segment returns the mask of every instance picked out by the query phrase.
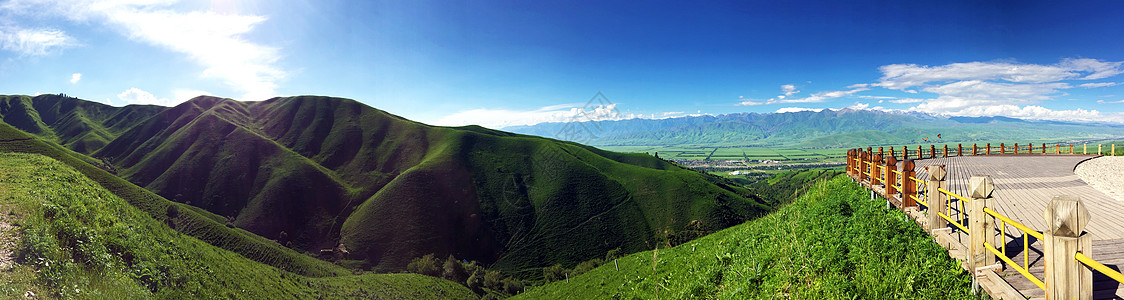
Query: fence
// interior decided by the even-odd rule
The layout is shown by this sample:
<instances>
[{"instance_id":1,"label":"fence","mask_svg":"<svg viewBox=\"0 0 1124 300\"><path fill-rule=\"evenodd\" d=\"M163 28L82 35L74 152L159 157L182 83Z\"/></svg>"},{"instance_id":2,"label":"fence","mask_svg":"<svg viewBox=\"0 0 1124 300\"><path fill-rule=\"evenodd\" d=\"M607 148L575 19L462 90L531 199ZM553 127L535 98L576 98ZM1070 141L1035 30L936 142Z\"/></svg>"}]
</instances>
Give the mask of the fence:
<instances>
[{"instance_id":1,"label":"fence","mask_svg":"<svg viewBox=\"0 0 1124 300\"><path fill-rule=\"evenodd\" d=\"M994 185L990 176L972 176L969 180L970 195L966 197L947 190L945 165L931 165L926 167L928 175L924 180L915 177L915 159L973 155L1045 155L1086 154L1088 146L1083 144L1079 154L1073 145L1051 145L1017 144L1009 147L1002 142L998 147L973 145L970 149L957 144L956 148L931 146L927 149L918 145L915 151L905 146L897 154L891 146L887 152L882 148L852 149L847 152L847 174L904 211L924 212L923 227L935 235L939 232L957 230L969 234L966 261L974 279L983 272L1001 268L1005 265L1015 270L1044 291L1049 299L1092 299L1092 270L1099 272L1124 284L1124 275L1091 258L1091 237L1084 229L1088 222L1089 214L1083 203L1075 197L1063 195L1054 196L1046 210L1045 217L1049 228L1044 232L1039 232L993 210L992 195ZM1045 268L1044 278L1038 278L1030 272L1030 236L1044 242L1043 261ZM1008 236L1013 241L1022 239L1022 265L1007 255ZM1008 226L1019 231L1022 235L1007 235ZM977 281L973 279L973 288L978 288ZM1098 144L1098 154L1102 147Z\"/></svg>"}]
</instances>

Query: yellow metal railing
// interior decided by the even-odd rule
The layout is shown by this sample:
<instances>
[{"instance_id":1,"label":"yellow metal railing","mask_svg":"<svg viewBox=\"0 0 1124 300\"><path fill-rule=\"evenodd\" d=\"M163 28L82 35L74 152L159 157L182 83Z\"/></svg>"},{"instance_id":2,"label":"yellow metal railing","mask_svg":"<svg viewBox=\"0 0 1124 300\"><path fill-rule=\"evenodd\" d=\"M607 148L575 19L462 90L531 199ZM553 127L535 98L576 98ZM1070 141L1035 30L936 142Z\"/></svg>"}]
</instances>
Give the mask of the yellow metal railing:
<instances>
[{"instance_id":1,"label":"yellow metal railing","mask_svg":"<svg viewBox=\"0 0 1124 300\"><path fill-rule=\"evenodd\" d=\"M1093 269L1100 272L1105 275L1119 282L1124 283L1124 275L1119 272L1112 269L1092 259L1080 252L1075 253L1075 259L1080 262Z\"/></svg>"},{"instance_id":2,"label":"yellow metal railing","mask_svg":"<svg viewBox=\"0 0 1124 300\"><path fill-rule=\"evenodd\" d=\"M968 200L954 193L949 191L942 188L938 188L938 191L945 194L949 196L947 199L947 204L948 214L937 212L939 216L945 219L950 223L954 225L959 228L965 232L969 232L965 225L962 224L966 218L966 214L964 212L964 203ZM953 208L952 201L951 202L952 197L959 199L958 203L960 206L957 210L957 214L960 216L959 221L954 221L951 217Z\"/></svg>"},{"instance_id":3,"label":"yellow metal railing","mask_svg":"<svg viewBox=\"0 0 1124 300\"><path fill-rule=\"evenodd\" d=\"M989 215L1000 221L1000 236L1006 239L1005 229L1007 224L1011 225L1023 232L1023 249L1024 263L1021 267L1006 255L1006 242L1003 243L1001 251L997 250L988 243L985 243L985 247L999 257L1010 266L1039 287L1045 290L1045 284L1040 280L1028 272L1029 266L1029 246L1028 235L1043 240L1043 234L1009 218L989 208L984 208L984 212Z\"/></svg>"}]
</instances>

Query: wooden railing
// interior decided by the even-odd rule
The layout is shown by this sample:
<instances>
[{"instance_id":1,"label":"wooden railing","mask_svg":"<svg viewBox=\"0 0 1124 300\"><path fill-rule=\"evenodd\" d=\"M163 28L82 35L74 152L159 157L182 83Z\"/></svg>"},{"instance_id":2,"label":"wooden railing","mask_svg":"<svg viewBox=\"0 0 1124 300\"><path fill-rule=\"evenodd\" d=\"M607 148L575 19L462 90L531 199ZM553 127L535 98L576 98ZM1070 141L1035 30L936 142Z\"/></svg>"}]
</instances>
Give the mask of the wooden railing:
<instances>
[{"instance_id":1,"label":"wooden railing","mask_svg":"<svg viewBox=\"0 0 1124 300\"><path fill-rule=\"evenodd\" d=\"M931 144L926 147L919 144L915 147L907 146L866 148L867 153L876 153L885 158L893 157L899 161L910 159L920 159L962 156L989 155L1023 155L1028 154L1061 155L1065 154L1072 155L1102 155L1115 156L1116 144L1097 144L1096 152L1091 152L1089 143L1080 145L1056 143L1052 144L1042 143L1036 144L1030 143L1009 145L1005 143L997 144L987 143L985 144L973 144L969 145L961 144L952 145L944 144L939 147L935 144ZM1108 152L1104 151L1107 147ZM860 151L863 149L854 149Z\"/></svg>"},{"instance_id":2,"label":"wooden railing","mask_svg":"<svg viewBox=\"0 0 1124 300\"><path fill-rule=\"evenodd\" d=\"M994 189L990 176L972 176L969 181L970 196L966 197L947 190L945 166L936 164L926 167L928 176L925 180L914 177L915 158L927 158L972 155L1050 154L1086 154L1088 146L1083 145L1080 153L1071 145L1055 145L1052 152L1048 146L1021 145L993 147L989 144L984 147L973 146L966 151L960 144L952 150L946 145L938 149L935 145L931 145L927 154L921 146L913 154L907 147L901 152L867 149L852 149L847 152L847 174L904 211L927 212L928 220L920 221L925 229L935 235L943 231L959 230L969 235L967 261L973 277L1005 265L1016 270L1034 284L1046 292L1048 299L1092 299L1092 269L1124 284L1124 275L1091 258L1091 237L1084 229L1088 221L1088 212L1081 200L1070 196L1054 196L1046 212L1047 232L1039 232L994 210L991 195ZM1045 278L1038 278L1029 272L1030 236L1043 242L1043 261L1045 265ZM1022 238L1022 265L1007 255L1007 225L1022 232L1021 237L1010 235L1012 241ZM973 288L977 287L977 280L973 280ZM1000 258L1002 264L996 263L995 258ZM995 240L997 230L1000 240ZM902 163L898 164L898 157L902 158Z\"/></svg>"}]
</instances>

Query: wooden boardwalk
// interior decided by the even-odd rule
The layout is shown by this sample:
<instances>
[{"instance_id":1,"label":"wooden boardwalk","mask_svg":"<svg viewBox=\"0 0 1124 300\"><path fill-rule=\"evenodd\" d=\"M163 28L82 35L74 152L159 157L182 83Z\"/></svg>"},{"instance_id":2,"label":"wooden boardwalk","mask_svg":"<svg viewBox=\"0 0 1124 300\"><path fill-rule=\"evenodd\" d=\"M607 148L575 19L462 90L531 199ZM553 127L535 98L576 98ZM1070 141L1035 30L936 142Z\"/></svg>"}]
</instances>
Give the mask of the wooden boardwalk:
<instances>
[{"instance_id":1,"label":"wooden boardwalk","mask_svg":"<svg viewBox=\"0 0 1124 300\"><path fill-rule=\"evenodd\" d=\"M926 166L940 164L946 165L948 190L960 195L968 195L968 179L973 175L990 175L995 183L994 210L1035 230L1043 231L1046 226L1043 213L1053 196L1063 194L1079 196L1087 207L1092 219L1086 229L1093 238L1093 249L1091 257L1111 268L1119 271L1124 264L1124 203L1115 200L1085 183L1073 171L1079 162L1096 157L1087 155L996 155L990 156L966 156L915 160L916 178L927 178ZM1124 299L1124 285L1094 270L1094 299ZM1025 297L1044 298L1044 292L1012 268L1007 268L999 273L1008 283ZM1005 239L1007 256L1019 264L1023 264L1023 234L1012 226L1007 226ZM1028 236L1031 248L1029 252L1030 272L1041 279L1044 273L1044 264L1041 260L1043 242ZM961 232L954 232L951 239L966 244L968 240L967 235ZM954 202L953 214L957 213L958 204Z\"/></svg>"}]
</instances>

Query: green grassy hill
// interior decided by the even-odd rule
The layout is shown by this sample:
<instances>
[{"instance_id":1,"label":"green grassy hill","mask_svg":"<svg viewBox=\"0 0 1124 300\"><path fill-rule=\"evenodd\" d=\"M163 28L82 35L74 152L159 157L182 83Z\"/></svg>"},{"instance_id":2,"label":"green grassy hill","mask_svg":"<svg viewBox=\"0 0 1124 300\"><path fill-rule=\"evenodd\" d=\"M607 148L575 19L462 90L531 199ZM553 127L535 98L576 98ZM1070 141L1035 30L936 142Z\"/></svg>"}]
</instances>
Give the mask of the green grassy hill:
<instances>
[{"instance_id":1,"label":"green grassy hill","mask_svg":"<svg viewBox=\"0 0 1124 300\"><path fill-rule=\"evenodd\" d=\"M158 220L68 165L40 154L0 153L0 211L4 214L0 222L16 225L18 235L9 230L1 234L16 236L17 243L0 245L19 255L15 265L0 272L0 293L6 298L23 298L29 290L39 298L84 299L175 299L198 298L243 299L347 299L370 298L419 299L476 299L476 294L461 285L445 280L414 274L375 274L322 277L308 277L269 266L219 248L170 228L186 220L180 216L191 212L183 206L168 206L166 220ZM7 130L0 138L7 140L19 136Z\"/></svg>"},{"instance_id":2,"label":"green grassy hill","mask_svg":"<svg viewBox=\"0 0 1124 300\"><path fill-rule=\"evenodd\" d=\"M969 277L947 253L909 219L897 210L887 210L883 200L870 200L863 189L844 176L837 176L832 180L815 185L793 203L769 215L672 248L636 253L604 264L583 274L531 289L515 298L530 299L769 299L781 298L812 299L959 299L983 297L971 295Z\"/></svg>"},{"instance_id":3,"label":"green grassy hill","mask_svg":"<svg viewBox=\"0 0 1124 300\"><path fill-rule=\"evenodd\" d=\"M26 132L32 133L45 139L65 146L75 151L87 153L102 147L121 133L154 114L165 109L164 107L149 105L131 105L123 107L115 107L103 104L60 95L18 96L8 96L0 95L0 120Z\"/></svg>"},{"instance_id":4,"label":"green grassy hill","mask_svg":"<svg viewBox=\"0 0 1124 300\"><path fill-rule=\"evenodd\" d=\"M630 253L669 243L669 237L690 225L711 232L767 213L771 208L749 191L718 178L703 175L646 155L612 153L572 143L490 130L473 126L457 128L436 127L410 121L348 99L302 96L249 102L203 96L153 113L123 130L111 130L112 139L99 148L74 147L58 135L57 122L39 122L35 136L71 146L60 151L78 150L93 157L104 158L120 176L167 199L201 208L199 220L209 220L208 226L226 223L302 251L314 252L344 243L358 262L350 265L382 271L401 270L414 258L430 253L479 261L492 268L531 279L542 275L538 268L559 263L570 266L618 248ZM224 247L278 267L289 265L255 257L257 250ZM35 109L40 98L23 98L18 103ZM139 204L145 211L157 211L167 204ZM224 246L226 239L203 239ZM109 120L104 114L89 120ZM24 115L42 114L32 108ZM80 155L68 156L94 163ZM267 257L283 252L269 250Z\"/></svg>"}]
</instances>

